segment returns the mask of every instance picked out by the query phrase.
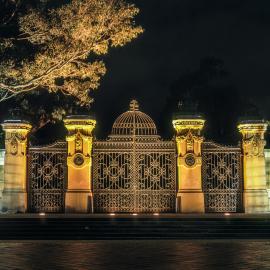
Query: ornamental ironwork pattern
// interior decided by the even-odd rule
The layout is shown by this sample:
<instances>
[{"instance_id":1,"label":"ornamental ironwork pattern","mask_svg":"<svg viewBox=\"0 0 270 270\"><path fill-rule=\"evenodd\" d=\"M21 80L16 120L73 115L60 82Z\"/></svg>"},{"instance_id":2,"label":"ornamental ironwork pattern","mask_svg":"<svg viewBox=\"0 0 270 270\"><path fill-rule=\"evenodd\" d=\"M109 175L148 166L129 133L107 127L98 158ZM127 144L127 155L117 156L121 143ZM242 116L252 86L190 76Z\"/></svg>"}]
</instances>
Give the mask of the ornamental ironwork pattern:
<instances>
[{"instance_id":1,"label":"ornamental ironwork pattern","mask_svg":"<svg viewBox=\"0 0 270 270\"><path fill-rule=\"evenodd\" d=\"M144 153L137 155L139 177L138 178L138 186L139 190L166 190L166 189L170 190L175 188L174 181L171 181L173 173L172 170L172 160L173 156L169 154L151 153Z\"/></svg>"},{"instance_id":2,"label":"ornamental ironwork pattern","mask_svg":"<svg viewBox=\"0 0 270 270\"><path fill-rule=\"evenodd\" d=\"M29 184L28 188L29 190L29 210L32 212L60 212L64 211L64 202L66 182L66 159L67 157L66 142L57 142L55 144L43 147L35 147L29 148L28 180Z\"/></svg>"},{"instance_id":3,"label":"ornamental ironwork pattern","mask_svg":"<svg viewBox=\"0 0 270 270\"><path fill-rule=\"evenodd\" d=\"M155 123L149 116L139 110L139 103L132 99L129 110L119 116L114 123L108 141L96 141L93 146L93 182L94 208L96 212L174 212L175 208L176 192L176 152L174 141L162 141L158 135Z\"/></svg>"},{"instance_id":4,"label":"ornamental ironwork pattern","mask_svg":"<svg viewBox=\"0 0 270 270\"><path fill-rule=\"evenodd\" d=\"M242 210L242 191L243 187L241 153L241 149L236 147L227 147L209 142L204 142L202 150L202 166L203 188L205 196L205 202L206 212L238 212Z\"/></svg>"},{"instance_id":5,"label":"ornamental ironwork pattern","mask_svg":"<svg viewBox=\"0 0 270 270\"><path fill-rule=\"evenodd\" d=\"M131 136L157 136L157 131L156 126L154 122L151 118L150 116L139 110L139 105L137 101L133 99L130 103L130 107L129 110L121 114L115 121L112 128L112 132L110 136L112 137Z\"/></svg>"},{"instance_id":6,"label":"ornamental ironwork pattern","mask_svg":"<svg viewBox=\"0 0 270 270\"><path fill-rule=\"evenodd\" d=\"M96 212L173 212L175 208L176 185L175 164L175 151L173 143L160 142L154 145L150 143L142 143L135 148L135 143L127 143L131 147L129 152L121 147L121 143L100 142L96 142L94 146L93 165L93 182L94 208Z\"/></svg>"}]
</instances>

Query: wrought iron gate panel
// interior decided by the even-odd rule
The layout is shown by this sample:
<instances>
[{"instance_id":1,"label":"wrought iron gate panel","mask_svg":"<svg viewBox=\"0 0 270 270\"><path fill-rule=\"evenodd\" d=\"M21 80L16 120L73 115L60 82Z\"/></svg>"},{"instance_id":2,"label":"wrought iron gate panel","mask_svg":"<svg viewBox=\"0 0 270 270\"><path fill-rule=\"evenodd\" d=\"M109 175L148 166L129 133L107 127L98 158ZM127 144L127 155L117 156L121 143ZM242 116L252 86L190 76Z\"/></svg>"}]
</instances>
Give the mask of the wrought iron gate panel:
<instances>
[{"instance_id":1,"label":"wrought iron gate panel","mask_svg":"<svg viewBox=\"0 0 270 270\"><path fill-rule=\"evenodd\" d=\"M160 142L159 144L143 143L126 143L96 142L93 148L93 180L94 208L96 212L173 212L175 208L176 184L175 153L174 144L170 142Z\"/></svg>"},{"instance_id":2,"label":"wrought iron gate panel","mask_svg":"<svg viewBox=\"0 0 270 270\"><path fill-rule=\"evenodd\" d=\"M205 202L206 212L238 212L242 210L242 191L243 187L242 170L242 164L241 149L236 147L226 147L210 142L204 142L202 150L202 166L203 188L205 196Z\"/></svg>"},{"instance_id":3,"label":"wrought iron gate panel","mask_svg":"<svg viewBox=\"0 0 270 270\"><path fill-rule=\"evenodd\" d=\"M133 194L134 181L131 170L132 158L133 158L130 152L117 152L108 150L103 152L95 152L93 160L93 179L94 201L94 208L98 210L98 212L132 212L135 199L134 192Z\"/></svg>"},{"instance_id":4,"label":"wrought iron gate panel","mask_svg":"<svg viewBox=\"0 0 270 270\"><path fill-rule=\"evenodd\" d=\"M139 150L137 150L136 159L136 170L138 173L138 179L136 193L136 212L171 212L175 210L176 179L175 173L175 164L173 161L175 158L175 152L168 153L160 151L157 152L143 153Z\"/></svg>"},{"instance_id":5,"label":"wrought iron gate panel","mask_svg":"<svg viewBox=\"0 0 270 270\"><path fill-rule=\"evenodd\" d=\"M64 202L66 183L66 159L67 155L66 144L65 142L58 142L52 145L41 147L33 147L29 149L28 170L29 210L32 212L60 212L64 211Z\"/></svg>"},{"instance_id":6,"label":"wrought iron gate panel","mask_svg":"<svg viewBox=\"0 0 270 270\"><path fill-rule=\"evenodd\" d=\"M97 189L109 189L113 190L122 189L130 189L132 182L131 184L132 179L130 171L131 165L131 155L128 153L117 153L111 152L113 153L101 153L96 156L98 166L97 167L99 177L99 181L94 183Z\"/></svg>"}]
</instances>

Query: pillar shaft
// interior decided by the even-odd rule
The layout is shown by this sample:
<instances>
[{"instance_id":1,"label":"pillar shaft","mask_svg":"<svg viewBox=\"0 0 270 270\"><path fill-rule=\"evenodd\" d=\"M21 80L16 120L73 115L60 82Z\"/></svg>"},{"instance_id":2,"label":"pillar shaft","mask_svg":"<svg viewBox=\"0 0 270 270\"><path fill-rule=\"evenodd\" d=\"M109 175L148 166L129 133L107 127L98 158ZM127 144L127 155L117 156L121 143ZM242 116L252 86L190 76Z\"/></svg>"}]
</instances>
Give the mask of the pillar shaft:
<instances>
[{"instance_id":1,"label":"pillar shaft","mask_svg":"<svg viewBox=\"0 0 270 270\"><path fill-rule=\"evenodd\" d=\"M2 194L4 186L4 160L5 150L0 150L0 195L1 193L0 197L0 201L2 198Z\"/></svg>"},{"instance_id":2,"label":"pillar shaft","mask_svg":"<svg viewBox=\"0 0 270 270\"><path fill-rule=\"evenodd\" d=\"M239 124L238 128L242 136L243 165L244 190L243 194L244 211L248 213L264 212L268 211L268 199L266 181L265 161L264 150L265 143L264 136L265 132L267 128L267 124L263 121L249 122L246 121Z\"/></svg>"},{"instance_id":3,"label":"pillar shaft","mask_svg":"<svg viewBox=\"0 0 270 270\"><path fill-rule=\"evenodd\" d=\"M7 210L13 212L23 212L27 211L27 157L28 135L31 129L31 125L29 123L20 121L11 120L9 121L5 121L2 125L3 129L5 132L5 150L4 173L4 187L2 197L2 210L5 211Z\"/></svg>"},{"instance_id":4,"label":"pillar shaft","mask_svg":"<svg viewBox=\"0 0 270 270\"><path fill-rule=\"evenodd\" d=\"M66 139L68 143L68 155L67 159L68 175L68 179L66 197L65 202L66 212L93 212L92 178L92 145L93 141L92 132L95 126L96 121L88 117L82 116L72 116L64 120L65 125L68 131L68 135Z\"/></svg>"},{"instance_id":5,"label":"pillar shaft","mask_svg":"<svg viewBox=\"0 0 270 270\"><path fill-rule=\"evenodd\" d=\"M189 213L201 213L205 211L204 202L204 196L202 190L201 163L201 144L203 140L201 133L205 121L202 119L181 119L179 118L173 121L173 125L176 131L177 159L178 177L178 185L177 200L178 212Z\"/></svg>"}]
</instances>

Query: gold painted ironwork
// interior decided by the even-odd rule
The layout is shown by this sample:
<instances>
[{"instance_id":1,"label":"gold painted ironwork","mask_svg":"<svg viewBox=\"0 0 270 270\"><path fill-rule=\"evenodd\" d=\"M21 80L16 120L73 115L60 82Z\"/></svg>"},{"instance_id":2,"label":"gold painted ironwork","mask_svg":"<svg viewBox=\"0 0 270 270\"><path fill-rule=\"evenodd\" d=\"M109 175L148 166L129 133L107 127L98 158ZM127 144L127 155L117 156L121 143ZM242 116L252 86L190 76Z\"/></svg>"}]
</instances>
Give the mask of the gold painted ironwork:
<instances>
[{"instance_id":1,"label":"gold painted ironwork","mask_svg":"<svg viewBox=\"0 0 270 270\"><path fill-rule=\"evenodd\" d=\"M109 141L95 141L93 148L93 182L94 208L96 212L175 212L176 187L176 167L175 169L176 158L175 145L173 141L161 141L157 133L155 124L149 116L140 111L137 101L133 100L130 104L130 110L124 113L117 118L113 126L112 133L109 137Z\"/></svg>"},{"instance_id":2,"label":"gold painted ironwork","mask_svg":"<svg viewBox=\"0 0 270 270\"><path fill-rule=\"evenodd\" d=\"M241 151L240 147L226 147L210 142L204 142L202 149L202 167L203 185L203 189L205 196L205 204L206 212L238 212L242 210L242 195L243 185L242 172Z\"/></svg>"},{"instance_id":3,"label":"gold painted ironwork","mask_svg":"<svg viewBox=\"0 0 270 270\"><path fill-rule=\"evenodd\" d=\"M109 138L120 139L123 137L126 139L132 139L132 136L139 136L146 139L148 136L148 139L153 138L158 138L156 126L154 122L151 117L144 113L139 110L139 103L135 100L130 101L130 107L128 111L120 115L115 121L112 128L112 132Z\"/></svg>"},{"instance_id":4,"label":"gold painted ironwork","mask_svg":"<svg viewBox=\"0 0 270 270\"><path fill-rule=\"evenodd\" d=\"M32 212L64 212L64 202L66 183L66 167L67 149L66 142L57 142L52 145L40 147L31 147L29 151L28 178L29 182L29 210Z\"/></svg>"}]
</instances>

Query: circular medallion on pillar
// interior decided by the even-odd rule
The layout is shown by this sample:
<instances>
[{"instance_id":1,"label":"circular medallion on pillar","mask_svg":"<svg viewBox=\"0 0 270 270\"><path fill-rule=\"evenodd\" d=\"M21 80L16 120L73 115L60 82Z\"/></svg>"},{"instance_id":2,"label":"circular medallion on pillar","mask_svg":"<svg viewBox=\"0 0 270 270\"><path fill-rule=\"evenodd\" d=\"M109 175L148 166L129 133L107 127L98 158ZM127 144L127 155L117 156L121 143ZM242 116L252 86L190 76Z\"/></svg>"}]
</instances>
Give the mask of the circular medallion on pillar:
<instances>
[{"instance_id":1,"label":"circular medallion on pillar","mask_svg":"<svg viewBox=\"0 0 270 270\"><path fill-rule=\"evenodd\" d=\"M79 153L75 154L75 155L73 159L74 164L78 167L82 167L83 166L85 161L84 156L83 154Z\"/></svg>"},{"instance_id":2,"label":"circular medallion on pillar","mask_svg":"<svg viewBox=\"0 0 270 270\"><path fill-rule=\"evenodd\" d=\"M186 166L190 167L194 167L196 163L196 158L194 154L193 153L189 153L187 154L186 154L185 158L184 158Z\"/></svg>"}]
</instances>

